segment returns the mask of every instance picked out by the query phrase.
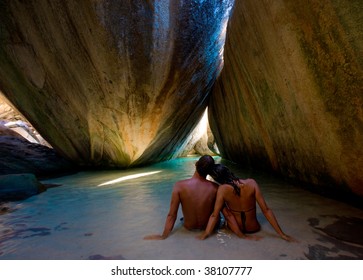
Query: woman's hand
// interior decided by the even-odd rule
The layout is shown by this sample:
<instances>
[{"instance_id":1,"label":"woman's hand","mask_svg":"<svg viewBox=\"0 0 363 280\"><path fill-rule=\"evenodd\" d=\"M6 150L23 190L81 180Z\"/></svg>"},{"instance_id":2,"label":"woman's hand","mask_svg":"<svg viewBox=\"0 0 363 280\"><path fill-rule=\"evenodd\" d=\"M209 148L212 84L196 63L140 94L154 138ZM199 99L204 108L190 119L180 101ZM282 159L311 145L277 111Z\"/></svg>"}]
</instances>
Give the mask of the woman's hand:
<instances>
[{"instance_id":1,"label":"woman's hand","mask_svg":"<svg viewBox=\"0 0 363 280\"><path fill-rule=\"evenodd\" d=\"M198 239L201 240L205 240L209 235L204 231L203 233L195 237Z\"/></svg>"},{"instance_id":2,"label":"woman's hand","mask_svg":"<svg viewBox=\"0 0 363 280\"><path fill-rule=\"evenodd\" d=\"M298 241L292 237L285 234L283 234L282 233L281 238L289 242L293 242L297 243Z\"/></svg>"},{"instance_id":3,"label":"woman's hand","mask_svg":"<svg viewBox=\"0 0 363 280\"><path fill-rule=\"evenodd\" d=\"M146 236L142 239L147 240L163 240L167 238L162 235L148 235Z\"/></svg>"}]
</instances>

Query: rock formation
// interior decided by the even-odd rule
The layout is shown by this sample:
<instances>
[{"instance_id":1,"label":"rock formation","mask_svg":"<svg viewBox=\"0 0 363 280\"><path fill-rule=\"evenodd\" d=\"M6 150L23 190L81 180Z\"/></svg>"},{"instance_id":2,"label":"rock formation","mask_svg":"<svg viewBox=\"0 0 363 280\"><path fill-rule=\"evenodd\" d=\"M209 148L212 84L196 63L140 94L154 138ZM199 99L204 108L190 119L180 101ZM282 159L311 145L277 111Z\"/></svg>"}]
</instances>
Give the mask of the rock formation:
<instances>
[{"instance_id":1,"label":"rock formation","mask_svg":"<svg viewBox=\"0 0 363 280\"><path fill-rule=\"evenodd\" d=\"M36 195L46 190L46 187L41 184L36 178L33 174L12 174L10 175L6 175L0 176L0 202L7 201L22 200L34 195Z\"/></svg>"},{"instance_id":2,"label":"rock formation","mask_svg":"<svg viewBox=\"0 0 363 280\"><path fill-rule=\"evenodd\" d=\"M242 164L272 169L286 176L332 189L335 185L339 191L349 190L363 197L363 71L362 6L360 0L316 0L236 1L232 18L229 23L225 57L225 67L215 86L210 101L209 92L223 65L222 57L227 19L233 0L208 1L154 0L117 1L113 0L15 1L5 0L0 2L0 89L9 100L59 153L77 164L89 166L125 167L170 159L180 154L208 104L210 125L222 156Z\"/></svg>"},{"instance_id":3,"label":"rock formation","mask_svg":"<svg viewBox=\"0 0 363 280\"><path fill-rule=\"evenodd\" d=\"M0 3L0 90L54 148L64 156L81 165L124 167L169 159L177 155L182 150L188 136L200 119L207 105L209 91L222 66L222 52L228 13L231 7L232 0L214 1L149 0L121 1L68 0L64 1L15 1L5 0Z\"/></svg>"},{"instance_id":4,"label":"rock formation","mask_svg":"<svg viewBox=\"0 0 363 280\"><path fill-rule=\"evenodd\" d=\"M0 124L0 175L26 173L32 173L39 177L58 176L74 172L78 170L76 166L67 160L63 158L53 149L46 146L30 142L14 131Z\"/></svg>"},{"instance_id":5,"label":"rock formation","mask_svg":"<svg viewBox=\"0 0 363 280\"><path fill-rule=\"evenodd\" d=\"M14 108L11 107L5 99L0 90L0 120L13 121L22 119L20 115L16 112L15 113Z\"/></svg>"},{"instance_id":6,"label":"rock formation","mask_svg":"<svg viewBox=\"0 0 363 280\"><path fill-rule=\"evenodd\" d=\"M363 57L363 8L361 1L310 0L302 1L285 0L267 1L244 0L236 1L232 17L227 30L227 39L225 49L225 66L213 92L209 112L211 127L222 155L234 161L248 165L271 168L285 176L327 187L331 190L334 186L338 186L338 190L347 190L363 196Z\"/></svg>"},{"instance_id":7,"label":"rock formation","mask_svg":"<svg viewBox=\"0 0 363 280\"><path fill-rule=\"evenodd\" d=\"M185 147L182 153L177 156L184 157L192 155L209 155L214 156L217 154L213 148L214 144L214 138L209 126L208 119L208 114L207 109L199 123L191 134Z\"/></svg>"}]
</instances>

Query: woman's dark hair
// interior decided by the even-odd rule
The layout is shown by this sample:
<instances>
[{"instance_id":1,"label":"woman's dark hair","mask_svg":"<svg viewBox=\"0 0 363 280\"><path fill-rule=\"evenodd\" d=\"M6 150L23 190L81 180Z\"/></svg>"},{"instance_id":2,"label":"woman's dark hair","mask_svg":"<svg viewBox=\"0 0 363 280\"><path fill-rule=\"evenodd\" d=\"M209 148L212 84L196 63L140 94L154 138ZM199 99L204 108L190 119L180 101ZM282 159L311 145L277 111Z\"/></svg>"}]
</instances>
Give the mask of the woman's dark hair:
<instances>
[{"instance_id":1,"label":"woman's dark hair","mask_svg":"<svg viewBox=\"0 0 363 280\"><path fill-rule=\"evenodd\" d=\"M215 164L213 169L211 173L210 174L215 181L221 184L227 184L231 185L234 189L234 191L239 197L240 195L240 187L233 182L239 180L239 178L232 173L225 165L219 164Z\"/></svg>"},{"instance_id":2,"label":"woman's dark hair","mask_svg":"<svg viewBox=\"0 0 363 280\"><path fill-rule=\"evenodd\" d=\"M199 174L200 175L205 178L208 174L210 174L214 166L214 162L215 164L213 157L212 157L208 155L204 155L197 161L196 165L196 169Z\"/></svg>"}]
</instances>

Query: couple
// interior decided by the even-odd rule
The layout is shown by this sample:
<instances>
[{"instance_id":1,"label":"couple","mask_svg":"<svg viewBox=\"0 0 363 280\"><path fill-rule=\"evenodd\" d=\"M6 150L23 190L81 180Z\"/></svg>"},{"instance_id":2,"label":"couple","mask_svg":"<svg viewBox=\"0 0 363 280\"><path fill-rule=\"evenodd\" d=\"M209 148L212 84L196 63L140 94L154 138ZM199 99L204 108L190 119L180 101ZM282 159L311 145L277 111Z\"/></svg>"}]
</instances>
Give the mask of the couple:
<instances>
[{"instance_id":1,"label":"couple","mask_svg":"<svg viewBox=\"0 0 363 280\"><path fill-rule=\"evenodd\" d=\"M246 236L245 234L256 232L260 230L260 225L256 216L256 200L259 205L264 215L280 237L288 241L293 241L293 239L285 234L281 229L271 209L269 209L262 195L256 182L252 179L248 179L244 180L237 177L224 165L214 163L214 159L210 156L204 155L196 162L196 170L192 178L176 182L173 189L171 199L169 212L167 216L163 233L160 235L150 235L143 238L149 240L159 240L167 238L174 226L177 216L179 205L181 203L184 220L184 227L189 230L198 229L205 231L197 238L204 239L211 235L214 230L218 225L220 220L220 212L222 212L226 220L228 226L238 237L257 240L258 238L251 236ZM208 173L219 185L206 179Z\"/></svg>"}]
</instances>

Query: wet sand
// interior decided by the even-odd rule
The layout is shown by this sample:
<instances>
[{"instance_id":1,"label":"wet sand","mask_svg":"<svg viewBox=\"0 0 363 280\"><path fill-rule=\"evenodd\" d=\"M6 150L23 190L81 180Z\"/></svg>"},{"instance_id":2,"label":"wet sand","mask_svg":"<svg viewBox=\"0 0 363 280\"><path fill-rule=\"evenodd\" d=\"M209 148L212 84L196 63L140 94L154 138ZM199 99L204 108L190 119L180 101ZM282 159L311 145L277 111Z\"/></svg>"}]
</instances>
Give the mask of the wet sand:
<instances>
[{"instance_id":1,"label":"wet sand","mask_svg":"<svg viewBox=\"0 0 363 280\"><path fill-rule=\"evenodd\" d=\"M169 206L169 202L172 185L177 180L189 177L193 174L196 158L186 158L137 169L121 171L84 172L42 182L48 184L62 184L62 186L50 189L39 195L20 202L8 203L2 206L10 210L0 216L0 259L67 259L71 260L86 259L117 259L140 260L165 259L169 260L190 259L221 259L280 260L319 259L363 259L363 210L343 202L321 196L269 175L244 170L234 165L233 170L241 177L252 177L257 180L268 204L273 210L281 226L286 233L297 239L299 243L289 243L279 238L257 207L258 218L263 229L257 234L263 239L256 241L239 239L226 229L221 229L206 240L200 241L195 238L200 232L185 230L182 226L180 208L178 219L171 236L165 240L159 241L142 240L145 235L157 233L161 233Z\"/></svg>"}]
</instances>

